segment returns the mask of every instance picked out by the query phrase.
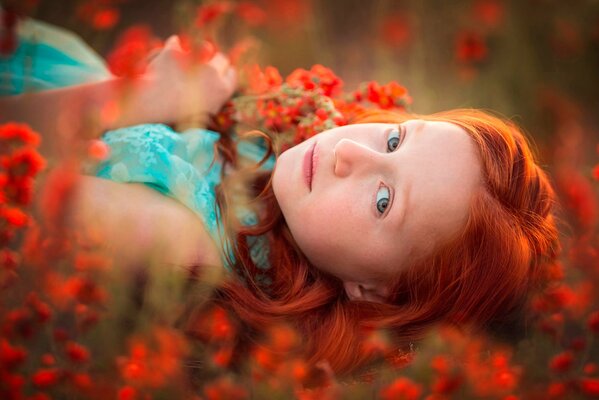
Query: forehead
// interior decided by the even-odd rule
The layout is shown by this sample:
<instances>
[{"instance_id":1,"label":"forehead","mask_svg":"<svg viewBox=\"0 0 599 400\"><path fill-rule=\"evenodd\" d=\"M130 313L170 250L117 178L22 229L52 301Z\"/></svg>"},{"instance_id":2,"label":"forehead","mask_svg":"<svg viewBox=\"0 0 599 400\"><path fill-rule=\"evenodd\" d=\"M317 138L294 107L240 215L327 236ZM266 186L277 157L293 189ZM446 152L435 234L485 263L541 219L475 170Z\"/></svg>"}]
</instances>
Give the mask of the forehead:
<instances>
[{"instance_id":1,"label":"forehead","mask_svg":"<svg viewBox=\"0 0 599 400\"><path fill-rule=\"evenodd\" d=\"M414 234L416 248L422 251L431 249L434 244L447 239L458 232L466 223L473 195L482 187L482 171L480 159L475 142L465 130L453 123L434 121L410 120L405 123L410 139L406 144L405 162L409 165L406 180L411 184L408 208L411 218L407 218L405 228Z\"/></svg>"}]
</instances>

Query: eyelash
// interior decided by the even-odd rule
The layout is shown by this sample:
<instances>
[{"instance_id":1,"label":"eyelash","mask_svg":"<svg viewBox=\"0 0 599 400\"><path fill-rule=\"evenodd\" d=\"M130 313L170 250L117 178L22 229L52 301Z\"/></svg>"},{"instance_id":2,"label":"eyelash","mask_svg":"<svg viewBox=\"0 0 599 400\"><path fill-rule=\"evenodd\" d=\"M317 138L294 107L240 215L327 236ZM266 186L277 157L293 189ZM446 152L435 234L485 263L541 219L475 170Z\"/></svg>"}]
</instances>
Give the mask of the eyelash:
<instances>
[{"instance_id":1,"label":"eyelash","mask_svg":"<svg viewBox=\"0 0 599 400\"><path fill-rule=\"evenodd\" d=\"M391 203L391 199L392 197L390 188L385 185L382 183L380 183L378 188L375 194L375 204L376 212L377 212L379 216L383 216L389 208L389 206ZM379 198L379 194L382 188L386 191L386 197L383 197ZM378 206L382 206L384 204L384 208L382 212ZM382 200L386 200L386 203L382 203L381 202Z\"/></svg>"},{"instance_id":2,"label":"eyelash","mask_svg":"<svg viewBox=\"0 0 599 400\"><path fill-rule=\"evenodd\" d=\"M396 147L391 150L389 147L390 139L390 134L387 135L387 143L386 141L387 147L387 152L394 152L402 143L404 139L405 135L404 127L400 125L398 127L391 130L391 132L397 131L398 133L397 137L394 136L392 139L397 139L397 142Z\"/></svg>"},{"instance_id":3,"label":"eyelash","mask_svg":"<svg viewBox=\"0 0 599 400\"><path fill-rule=\"evenodd\" d=\"M382 183L381 182L375 194L375 202L374 200L376 211L379 216L383 216L388 209L391 202L392 194L390 188ZM397 138L394 135L393 139L398 139L396 147L391 150L389 148L390 134L387 135L387 152L394 152L402 143L405 137L405 132L403 126L399 125L397 129L394 128L391 132L397 130L398 132ZM386 192L386 197L379 198L379 193L383 188ZM382 212L379 208L379 206L383 207L384 204L384 208ZM380 202L386 198L386 203Z\"/></svg>"}]
</instances>

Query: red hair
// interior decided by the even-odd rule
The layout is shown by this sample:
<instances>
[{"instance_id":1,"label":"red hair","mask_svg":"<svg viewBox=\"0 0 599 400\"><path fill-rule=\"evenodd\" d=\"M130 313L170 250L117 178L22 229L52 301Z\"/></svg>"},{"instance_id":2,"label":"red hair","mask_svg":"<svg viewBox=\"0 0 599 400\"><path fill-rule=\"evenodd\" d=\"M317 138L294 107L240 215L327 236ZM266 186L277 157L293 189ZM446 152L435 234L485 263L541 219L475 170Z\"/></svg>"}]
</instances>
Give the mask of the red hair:
<instances>
[{"instance_id":1,"label":"red hair","mask_svg":"<svg viewBox=\"0 0 599 400\"><path fill-rule=\"evenodd\" d=\"M422 338L434 323L447 322L501 335L521 327L530 295L543 286L545 265L554 261L559 251L558 234L554 217L555 194L546 174L536 163L525 136L515 124L480 110L460 109L424 116L407 115L383 111L365 114L352 123L382 122L398 123L415 118L453 123L464 129L477 145L485 179L485 186L472 201L467 222L459 234L438 246L431 254L414 261L410 267L398 273L389 300L384 304L349 300L339 280L312 267L295 244L282 218L271 189L264 191L260 198L266 205L266 212L257 227L240 229L235 245L236 269L243 279L229 279L215 292L214 301L234 314L242 327L243 334L253 339L268 326L280 323L288 324L296 329L301 338L300 353L312 365L325 359L339 376L354 372L374 361L374 353L362 350L366 333L374 328L389 330L395 349L402 349ZM248 238L255 235L267 235L270 246L270 285L266 288L253 278L262 271L252 262ZM269 179L264 175L259 186L269 188Z\"/></svg>"}]
</instances>

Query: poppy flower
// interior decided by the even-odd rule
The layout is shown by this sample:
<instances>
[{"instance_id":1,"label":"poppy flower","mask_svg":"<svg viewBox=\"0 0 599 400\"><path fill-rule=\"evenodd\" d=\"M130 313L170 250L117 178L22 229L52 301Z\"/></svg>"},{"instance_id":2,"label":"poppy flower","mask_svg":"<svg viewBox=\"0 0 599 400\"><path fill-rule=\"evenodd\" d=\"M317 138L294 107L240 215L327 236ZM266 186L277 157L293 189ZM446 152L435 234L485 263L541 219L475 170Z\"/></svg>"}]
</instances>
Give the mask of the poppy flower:
<instances>
[{"instance_id":1,"label":"poppy flower","mask_svg":"<svg viewBox=\"0 0 599 400\"><path fill-rule=\"evenodd\" d=\"M488 54L488 48L485 39L481 34L471 31L464 31L457 34L455 49L456 58L459 62L469 64L474 63L478 63L486 59Z\"/></svg>"},{"instance_id":2,"label":"poppy flower","mask_svg":"<svg viewBox=\"0 0 599 400\"><path fill-rule=\"evenodd\" d=\"M395 379L391 384L383 388L380 392L380 398L384 400L404 399L405 400L415 400L419 399L422 391L421 385L415 383L408 378L404 377L400 377Z\"/></svg>"}]
</instances>

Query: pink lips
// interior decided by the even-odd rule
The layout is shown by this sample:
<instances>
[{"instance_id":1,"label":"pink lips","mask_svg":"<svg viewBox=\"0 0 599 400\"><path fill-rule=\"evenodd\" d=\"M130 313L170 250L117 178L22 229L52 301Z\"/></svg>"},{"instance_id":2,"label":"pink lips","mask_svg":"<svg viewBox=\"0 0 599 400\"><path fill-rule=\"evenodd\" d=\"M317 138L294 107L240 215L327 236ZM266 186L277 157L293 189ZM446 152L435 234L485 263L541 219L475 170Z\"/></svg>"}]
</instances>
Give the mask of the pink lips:
<instances>
[{"instance_id":1,"label":"pink lips","mask_svg":"<svg viewBox=\"0 0 599 400\"><path fill-rule=\"evenodd\" d=\"M312 189L312 181L315 170L316 164L314 155L314 151L316 146L316 142L310 147L309 147L304 156L303 161L303 168L304 178L308 187L311 192Z\"/></svg>"}]
</instances>

